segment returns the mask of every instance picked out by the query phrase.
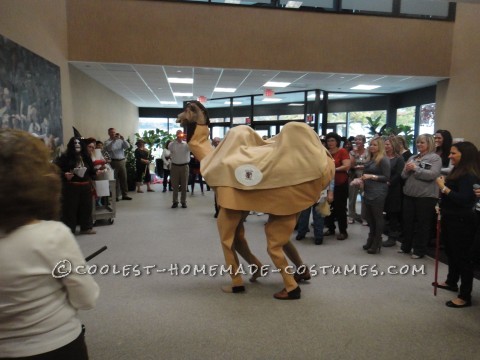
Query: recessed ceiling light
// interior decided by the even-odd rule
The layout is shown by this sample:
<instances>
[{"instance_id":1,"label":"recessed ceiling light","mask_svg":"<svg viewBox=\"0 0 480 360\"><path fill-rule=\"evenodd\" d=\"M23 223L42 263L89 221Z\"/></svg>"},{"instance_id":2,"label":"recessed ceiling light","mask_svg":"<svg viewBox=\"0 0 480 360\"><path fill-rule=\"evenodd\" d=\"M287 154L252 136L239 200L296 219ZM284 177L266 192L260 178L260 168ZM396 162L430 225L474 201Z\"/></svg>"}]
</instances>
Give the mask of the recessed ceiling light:
<instances>
[{"instance_id":1,"label":"recessed ceiling light","mask_svg":"<svg viewBox=\"0 0 480 360\"><path fill-rule=\"evenodd\" d=\"M236 105L240 105L243 103L239 101L233 101L233 103L231 104ZM225 101L224 104L229 105L230 105L230 101Z\"/></svg>"},{"instance_id":2,"label":"recessed ceiling light","mask_svg":"<svg viewBox=\"0 0 480 360\"><path fill-rule=\"evenodd\" d=\"M278 102L282 100L281 98L267 97L266 97L261 100L264 102Z\"/></svg>"},{"instance_id":3,"label":"recessed ceiling light","mask_svg":"<svg viewBox=\"0 0 480 360\"><path fill-rule=\"evenodd\" d=\"M351 88L351 90L371 90L376 89L381 87L382 86L372 85L358 85L356 86Z\"/></svg>"},{"instance_id":4,"label":"recessed ceiling light","mask_svg":"<svg viewBox=\"0 0 480 360\"><path fill-rule=\"evenodd\" d=\"M292 83L284 82L279 82L269 81L262 86L267 87L278 87L283 88L288 86Z\"/></svg>"},{"instance_id":5,"label":"recessed ceiling light","mask_svg":"<svg viewBox=\"0 0 480 360\"><path fill-rule=\"evenodd\" d=\"M186 93L178 92L174 92L173 94L174 96L183 97L189 97L193 96L193 93Z\"/></svg>"},{"instance_id":6,"label":"recessed ceiling light","mask_svg":"<svg viewBox=\"0 0 480 360\"><path fill-rule=\"evenodd\" d=\"M227 4L240 4L241 2L241 0L225 0L224 2Z\"/></svg>"},{"instance_id":7,"label":"recessed ceiling light","mask_svg":"<svg viewBox=\"0 0 480 360\"><path fill-rule=\"evenodd\" d=\"M214 88L214 92L221 92L232 93L236 91L236 88L228 88L216 87L218 88Z\"/></svg>"},{"instance_id":8,"label":"recessed ceiling light","mask_svg":"<svg viewBox=\"0 0 480 360\"><path fill-rule=\"evenodd\" d=\"M167 79L169 83L187 84L193 84L193 79L191 78L169 78Z\"/></svg>"},{"instance_id":9,"label":"recessed ceiling light","mask_svg":"<svg viewBox=\"0 0 480 360\"><path fill-rule=\"evenodd\" d=\"M160 101L160 104L167 105L173 105L178 103L175 101Z\"/></svg>"},{"instance_id":10,"label":"recessed ceiling light","mask_svg":"<svg viewBox=\"0 0 480 360\"><path fill-rule=\"evenodd\" d=\"M292 103L288 104L288 106L304 106L304 104L302 103Z\"/></svg>"},{"instance_id":11,"label":"recessed ceiling light","mask_svg":"<svg viewBox=\"0 0 480 360\"><path fill-rule=\"evenodd\" d=\"M301 1L288 1L285 6L287 8L300 8L300 6L301 6L303 2Z\"/></svg>"}]
</instances>

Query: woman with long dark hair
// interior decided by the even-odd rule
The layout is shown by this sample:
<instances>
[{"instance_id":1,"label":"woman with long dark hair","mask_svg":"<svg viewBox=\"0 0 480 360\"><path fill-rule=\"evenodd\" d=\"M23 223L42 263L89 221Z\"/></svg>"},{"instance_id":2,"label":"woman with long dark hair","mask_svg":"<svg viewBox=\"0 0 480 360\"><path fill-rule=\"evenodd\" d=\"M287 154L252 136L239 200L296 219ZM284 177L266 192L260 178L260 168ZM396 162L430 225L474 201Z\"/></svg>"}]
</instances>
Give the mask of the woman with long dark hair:
<instances>
[{"instance_id":1,"label":"woman with long dark hair","mask_svg":"<svg viewBox=\"0 0 480 360\"><path fill-rule=\"evenodd\" d=\"M435 132L434 137L435 144L436 148L435 153L441 157L442 161L442 171L441 169L442 174L446 175L452 170L452 166L450 162L449 154L450 156L450 151L453 141L451 133L447 130L442 130L440 129Z\"/></svg>"},{"instance_id":2,"label":"woman with long dark hair","mask_svg":"<svg viewBox=\"0 0 480 360\"><path fill-rule=\"evenodd\" d=\"M73 137L68 142L67 149L56 162L61 171L61 177L63 185L62 190L62 220L71 230L75 235L77 225L80 225L80 234L85 234L92 235L97 233L93 230L92 207L93 195L92 191L93 187L92 182L96 176L96 170L87 149L84 139Z\"/></svg>"},{"instance_id":3,"label":"woman with long dark hair","mask_svg":"<svg viewBox=\"0 0 480 360\"><path fill-rule=\"evenodd\" d=\"M458 297L446 303L447 307L459 308L471 306L471 295L473 283L473 262L471 256L471 251L474 240L476 225L476 217L473 209L476 201L473 185L479 182L480 176L480 169L477 158L478 150L471 142L462 142L454 144L451 148L449 158L453 166L452 170L446 178L441 176L435 180L441 191L441 236L446 248L446 253L448 257L448 274L445 282L437 285L439 288L454 291L459 291ZM457 284L460 279L461 284L459 289Z\"/></svg>"}]
</instances>

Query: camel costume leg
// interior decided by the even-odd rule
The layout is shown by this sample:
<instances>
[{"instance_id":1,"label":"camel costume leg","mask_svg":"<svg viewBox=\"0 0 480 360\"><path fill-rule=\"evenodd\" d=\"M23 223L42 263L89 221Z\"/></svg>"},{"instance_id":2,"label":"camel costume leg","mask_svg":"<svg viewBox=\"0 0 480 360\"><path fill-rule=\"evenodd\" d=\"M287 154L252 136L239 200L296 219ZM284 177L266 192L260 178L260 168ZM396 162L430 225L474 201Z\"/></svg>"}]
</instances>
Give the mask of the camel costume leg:
<instances>
[{"instance_id":1,"label":"camel costume leg","mask_svg":"<svg viewBox=\"0 0 480 360\"><path fill-rule=\"evenodd\" d=\"M251 251L246 240L245 236L244 221L248 215L248 212L245 211L239 224L236 230L234 242L234 248L237 253L250 265L254 265L257 267L252 269L252 275L250 279L249 278L250 282L255 282L258 277L261 276L261 269L263 265L258 259Z\"/></svg>"},{"instance_id":2,"label":"camel costume leg","mask_svg":"<svg viewBox=\"0 0 480 360\"><path fill-rule=\"evenodd\" d=\"M290 240L290 236L294 229L297 217L296 213L291 215L278 216L276 215L270 215L267 223L265 226L265 231L267 239L267 250L275 266L279 269L285 285L285 289L274 295L276 298L283 299L291 299L300 297L300 288L295 280L291 270L287 269L289 265L285 257L283 248Z\"/></svg>"},{"instance_id":3,"label":"camel costume leg","mask_svg":"<svg viewBox=\"0 0 480 360\"><path fill-rule=\"evenodd\" d=\"M244 211L226 209L224 208L220 208L219 214L217 221L218 230L227 267L231 267L231 271L230 275L232 279L232 287L222 287L222 290L226 292L242 292L245 290L241 274L239 272L238 274L239 262L235 249L235 240L240 224L246 216Z\"/></svg>"}]
</instances>

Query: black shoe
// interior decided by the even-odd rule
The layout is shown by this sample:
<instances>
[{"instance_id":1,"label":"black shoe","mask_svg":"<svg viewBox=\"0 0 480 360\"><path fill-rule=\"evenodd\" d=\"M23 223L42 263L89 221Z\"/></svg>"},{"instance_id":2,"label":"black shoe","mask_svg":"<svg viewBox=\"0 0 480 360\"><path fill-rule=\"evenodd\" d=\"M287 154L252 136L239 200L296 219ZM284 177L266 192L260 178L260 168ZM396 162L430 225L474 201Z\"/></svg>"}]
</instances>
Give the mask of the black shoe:
<instances>
[{"instance_id":1,"label":"black shoe","mask_svg":"<svg viewBox=\"0 0 480 360\"><path fill-rule=\"evenodd\" d=\"M381 251L381 247L377 247L379 248L369 248L367 251L368 254L379 254Z\"/></svg>"},{"instance_id":2,"label":"black shoe","mask_svg":"<svg viewBox=\"0 0 480 360\"><path fill-rule=\"evenodd\" d=\"M387 239L389 240L383 241L382 246L385 247L391 247L396 245L396 240L392 238Z\"/></svg>"},{"instance_id":3,"label":"black shoe","mask_svg":"<svg viewBox=\"0 0 480 360\"><path fill-rule=\"evenodd\" d=\"M117 196L116 201L117 202L121 201L120 200Z\"/></svg>"},{"instance_id":4,"label":"black shoe","mask_svg":"<svg viewBox=\"0 0 480 360\"><path fill-rule=\"evenodd\" d=\"M469 301L465 301L465 303L461 305L456 304L451 301L447 301L446 304L447 307L455 308L459 308L470 307L472 304L470 299Z\"/></svg>"},{"instance_id":5,"label":"black shoe","mask_svg":"<svg viewBox=\"0 0 480 360\"><path fill-rule=\"evenodd\" d=\"M164 193L167 191L165 188L161 191Z\"/></svg>"},{"instance_id":6,"label":"black shoe","mask_svg":"<svg viewBox=\"0 0 480 360\"><path fill-rule=\"evenodd\" d=\"M177 208L178 206L178 202L176 202L172 204L171 208Z\"/></svg>"},{"instance_id":7,"label":"black shoe","mask_svg":"<svg viewBox=\"0 0 480 360\"><path fill-rule=\"evenodd\" d=\"M279 292L274 294L274 298L276 299L283 300L295 300L300 299L301 295L301 291L300 287L296 286L298 287L289 292L284 288Z\"/></svg>"},{"instance_id":8,"label":"black shoe","mask_svg":"<svg viewBox=\"0 0 480 360\"><path fill-rule=\"evenodd\" d=\"M322 235L327 236L335 235L335 231L333 230L328 230Z\"/></svg>"},{"instance_id":9,"label":"black shoe","mask_svg":"<svg viewBox=\"0 0 480 360\"><path fill-rule=\"evenodd\" d=\"M132 198L128 196L122 196L122 200L132 200Z\"/></svg>"},{"instance_id":10,"label":"black shoe","mask_svg":"<svg viewBox=\"0 0 480 360\"><path fill-rule=\"evenodd\" d=\"M300 240L298 241L305 239L305 235L299 234L297 234L296 239L296 240Z\"/></svg>"},{"instance_id":11,"label":"black shoe","mask_svg":"<svg viewBox=\"0 0 480 360\"><path fill-rule=\"evenodd\" d=\"M438 288L454 292L458 292L459 289L458 286L453 286L446 284L448 285L442 285L437 283L436 286ZM432 286L435 286L435 282L432 282Z\"/></svg>"},{"instance_id":12,"label":"black shoe","mask_svg":"<svg viewBox=\"0 0 480 360\"><path fill-rule=\"evenodd\" d=\"M187 204L186 203L182 203L182 207L181 205L182 208L187 208Z\"/></svg>"},{"instance_id":13,"label":"black shoe","mask_svg":"<svg viewBox=\"0 0 480 360\"><path fill-rule=\"evenodd\" d=\"M322 245L323 243L323 238L319 239L315 239L315 245Z\"/></svg>"},{"instance_id":14,"label":"black shoe","mask_svg":"<svg viewBox=\"0 0 480 360\"><path fill-rule=\"evenodd\" d=\"M348 238L348 234L346 233L341 233L337 236L337 240L344 240Z\"/></svg>"}]
</instances>

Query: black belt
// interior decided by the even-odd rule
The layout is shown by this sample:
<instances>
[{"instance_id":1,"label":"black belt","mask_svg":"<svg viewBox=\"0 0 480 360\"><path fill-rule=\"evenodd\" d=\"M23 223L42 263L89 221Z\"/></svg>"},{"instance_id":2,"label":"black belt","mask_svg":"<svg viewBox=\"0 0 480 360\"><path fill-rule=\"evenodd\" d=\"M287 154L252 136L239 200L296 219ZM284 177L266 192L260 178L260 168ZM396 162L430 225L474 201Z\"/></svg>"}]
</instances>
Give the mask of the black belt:
<instances>
[{"instance_id":1,"label":"black belt","mask_svg":"<svg viewBox=\"0 0 480 360\"><path fill-rule=\"evenodd\" d=\"M189 164L190 163L178 164L172 163L172 165L177 166L184 166Z\"/></svg>"},{"instance_id":2,"label":"black belt","mask_svg":"<svg viewBox=\"0 0 480 360\"><path fill-rule=\"evenodd\" d=\"M122 161L126 159L124 158L120 159L112 159L112 161Z\"/></svg>"}]
</instances>

